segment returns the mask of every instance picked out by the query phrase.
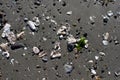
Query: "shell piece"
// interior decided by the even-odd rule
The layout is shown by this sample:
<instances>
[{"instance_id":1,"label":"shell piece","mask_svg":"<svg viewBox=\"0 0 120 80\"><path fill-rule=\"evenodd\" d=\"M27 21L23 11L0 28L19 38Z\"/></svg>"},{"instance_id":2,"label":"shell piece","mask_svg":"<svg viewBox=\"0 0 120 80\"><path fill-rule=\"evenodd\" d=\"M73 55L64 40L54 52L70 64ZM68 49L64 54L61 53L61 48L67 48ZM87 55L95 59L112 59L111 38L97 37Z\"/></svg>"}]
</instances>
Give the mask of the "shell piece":
<instances>
[{"instance_id":1,"label":"shell piece","mask_svg":"<svg viewBox=\"0 0 120 80\"><path fill-rule=\"evenodd\" d=\"M35 26L39 26L40 24L39 18L38 17L34 17L33 19Z\"/></svg>"},{"instance_id":2,"label":"shell piece","mask_svg":"<svg viewBox=\"0 0 120 80\"><path fill-rule=\"evenodd\" d=\"M29 20L27 23L32 31L36 31L38 29L35 27L35 23L34 22Z\"/></svg>"},{"instance_id":3,"label":"shell piece","mask_svg":"<svg viewBox=\"0 0 120 80\"><path fill-rule=\"evenodd\" d=\"M107 32L103 34L104 39L107 40L109 37L109 33Z\"/></svg>"},{"instance_id":4,"label":"shell piece","mask_svg":"<svg viewBox=\"0 0 120 80\"><path fill-rule=\"evenodd\" d=\"M34 46L32 49L35 54L37 54L41 51L38 49L39 48Z\"/></svg>"},{"instance_id":5,"label":"shell piece","mask_svg":"<svg viewBox=\"0 0 120 80\"><path fill-rule=\"evenodd\" d=\"M10 33L6 35L8 40L11 44L14 44L16 40L16 37L14 33L12 32L10 32Z\"/></svg>"},{"instance_id":6,"label":"shell piece","mask_svg":"<svg viewBox=\"0 0 120 80\"><path fill-rule=\"evenodd\" d=\"M23 38L23 37L25 33L24 31L21 32L17 34L17 39L19 39Z\"/></svg>"},{"instance_id":7,"label":"shell piece","mask_svg":"<svg viewBox=\"0 0 120 80\"><path fill-rule=\"evenodd\" d=\"M6 38L6 35L10 33L10 29L11 25L9 24L7 22L3 28L3 32L1 36L4 38L5 36Z\"/></svg>"},{"instance_id":8,"label":"shell piece","mask_svg":"<svg viewBox=\"0 0 120 80\"><path fill-rule=\"evenodd\" d=\"M7 59L11 56L10 55L8 51L4 52L2 52L2 56L6 57Z\"/></svg>"},{"instance_id":9,"label":"shell piece","mask_svg":"<svg viewBox=\"0 0 120 80\"><path fill-rule=\"evenodd\" d=\"M47 55L47 53L43 51L38 54L40 58L45 57L43 56Z\"/></svg>"},{"instance_id":10,"label":"shell piece","mask_svg":"<svg viewBox=\"0 0 120 80\"><path fill-rule=\"evenodd\" d=\"M73 69L72 65L65 64L64 67L66 73L71 73Z\"/></svg>"},{"instance_id":11,"label":"shell piece","mask_svg":"<svg viewBox=\"0 0 120 80\"><path fill-rule=\"evenodd\" d=\"M103 52L99 52L99 53L101 56L105 56L105 53Z\"/></svg>"},{"instance_id":12,"label":"shell piece","mask_svg":"<svg viewBox=\"0 0 120 80\"><path fill-rule=\"evenodd\" d=\"M0 45L1 49L5 51L7 50L8 44L9 43L3 43L1 44Z\"/></svg>"},{"instance_id":13,"label":"shell piece","mask_svg":"<svg viewBox=\"0 0 120 80\"><path fill-rule=\"evenodd\" d=\"M97 74L95 70L93 69L91 69L91 73L95 75Z\"/></svg>"},{"instance_id":14,"label":"shell piece","mask_svg":"<svg viewBox=\"0 0 120 80\"><path fill-rule=\"evenodd\" d=\"M77 41L74 37L73 35L69 35L67 38L68 44L71 44L76 42Z\"/></svg>"},{"instance_id":15,"label":"shell piece","mask_svg":"<svg viewBox=\"0 0 120 80\"><path fill-rule=\"evenodd\" d=\"M60 50L61 49L60 44L60 42L56 42L54 48L56 50Z\"/></svg>"},{"instance_id":16,"label":"shell piece","mask_svg":"<svg viewBox=\"0 0 120 80\"><path fill-rule=\"evenodd\" d=\"M107 14L109 17L113 16L113 12L111 10L107 12Z\"/></svg>"},{"instance_id":17,"label":"shell piece","mask_svg":"<svg viewBox=\"0 0 120 80\"><path fill-rule=\"evenodd\" d=\"M52 59L53 57L53 59L56 58L60 58L61 57L61 53L54 50L53 50L50 55Z\"/></svg>"},{"instance_id":18,"label":"shell piece","mask_svg":"<svg viewBox=\"0 0 120 80\"><path fill-rule=\"evenodd\" d=\"M72 13L72 11L70 11L66 12L67 15L71 15Z\"/></svg>"},{"instance_id":19,"label":"shell piece","mask_svg":"<svg viewBox=\"0 0 120 80\"><path fill-rule=\"evenodd\" d=\"M109 42L107 40L103 40L102 42L104 46L105 44L105 46L108 45Z\"/></svg>"}]
</instances>

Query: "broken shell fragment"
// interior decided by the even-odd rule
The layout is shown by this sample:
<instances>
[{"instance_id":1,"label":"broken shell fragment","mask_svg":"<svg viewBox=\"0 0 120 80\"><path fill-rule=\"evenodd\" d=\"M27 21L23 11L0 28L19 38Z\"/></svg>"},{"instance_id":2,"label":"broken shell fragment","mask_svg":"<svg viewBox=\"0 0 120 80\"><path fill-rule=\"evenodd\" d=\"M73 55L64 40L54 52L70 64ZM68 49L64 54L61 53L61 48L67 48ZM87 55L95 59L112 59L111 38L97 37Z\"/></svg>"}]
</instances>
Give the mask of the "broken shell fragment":
<instances>
[{"instance_id":1,"label":"broken shell fragment","mask_svg":"<svg viewBox=\"0 0 120 80\"><path fill-rule=\"evenodd\" d=\"M4 52L2 52L2 56L7 57L5 58L9 59L10 55L8 51Z\"/></svg>"},{"instance_id":2,"label":"broken shell fragment","mask_svg":"<svg viewBox=\"0 0 120 80\"><path fill-rule=\"evenodd\" d=\"M103 40L102 42L104 46L105 44L105 46L108 45L109 42L107 40Z\"/></svg>"},{"instance_id":3,"label":"broken shell fragment","mask_svg":"<svg viewBox=\"0 0 120 80\"><path fill-rule=\"evenodd\" d=\"M54 48L56 50L60 50L61 49L60 46L60 42L56 42Z\"/></svg>"},{"instance_id":4,"label":"broken shell fragment","mask_svg":"<svg viewBox=\"0 0 120 80\"><path fill-rule=\"evenodd\" d=\"M29 20L27 23L32 31L36 31L37 29L34 22Z\"/></svg>"},{"instance_id":5,"label":"broken shell fragment","mask_svg":"<svg viewBox=\"0 0 120 80\"><path fill-rule=\"evenodd\" d=\"M71 65L65 64L64 67L66 73L71 73L73 69L73 66Z\"/></svg>"},{"instance_id":6,"label":"broken shell fragment","mask_svg":"<svg viewBox=\"0 0 120 80\"><path fill-rule=\"evenodd\" d=\"M35 54L38 54L40 52L39 48L34 46L32 49Z\"/></svg>"},{"instance_id":7,"label":"broken shell fragment","mask_svg":"<svg viewBox=\"0 0 120 80\"><path fill-rule=\"evenodd\" d=\"M60 58L61 57L61 53L54 50L53 50L50 55L52 59L56 58Z\"/></svg>"},{"instance_id":8,"label":"broken shell fragment","mask_svg":"<svg viewBox=\"0 0 120 80\"><path fill-rule=\"evenodd\" d=\"M106 41L109 37L109 33L107 32L104 34L103 35L103 36Z\"/></svg>"},{"instance_id":9,"label":"broken shell fragment","mask_svg":"<svg viewBox=\"0 0 120 80\"><path fill-rule=\"evenodd\" d=\"M107 12L107 14L109 17L113 16L113 12L111 10Z\"/></svg>"},{"instance_id":10,"label":"broken shell fragment","mask_svg":"<svg viewBox=\"0 0 120 80\"><path fill-rule=\"evenodd\" d=\"M48 54L44 51L42 51L37 55L41 58L47 55Z\"/></svg>"},{"instance_id":11,"label":"broken shell fragment","mask_svg":"<svg viewBox=\"0 0 120 80\"><path fill-rule=\"evenodd\" d=\"M91 73L94 75L96 75L97 74L95 70L93 69L91 69Z\"/></svg>"},{"instance_id":12,"label":"broken shell fragment","mask_svg":"<svg viewBox=\"0 0 120 80\"><path fill-rule=\"evenodd\" d=\"M105 53L103 52L99 52L99 53L101 56L105 56Z\"/></svg>"},{"instance_id":13,"label":"broken shell fragment","mask_svg":"<svg viewBox=\"0 0 120 80\"><path fill-rule=\"evenodd\" d=\"M77 41L74 37L73 35L69 35L67 38L68 45L69 44L71 44L76 42Z\"/></svg>"},{"instance_id":14,"label":"broken shell fragment","mask_svg":"<svg viewBox=\"0 0 120 80\"><path fill-rule=\"evenodd\" d=\"M39 18L38 17L34 17L33 19L35 26L39 26L40 24Z\"/></svg>"},{"instance_id":15,"label":"broken shell fragment","mask_svg":"<svg viewBox=\"0 0 120 80\"><path fill-rule=\"evenodd\" d=\"M6 35L6 36L8 40L11 44L14 44L16 40L16 37L14 33L12 32L11 32Z\"/></svg>"},{"instance_id":16,"label":"broken shell fragment","mask_svg":"<svg viewBox=\"0 0 120 80\"><path fill-rule=\"evenodd\" d=\"M72 13L72 11L70 11L66 12L67 15L71 15Z\"/></svg>"},{"instance_id":17,"label":"broken shell fragment","mask_svg":"<svg viewBox=\"0 0 120 80\"><path fill-rule=\"evenodd\" d=\"M2 43L1 45L0 43L0 48L5 51L7 50L8 44L9 43Z\"/></svg>"},{"instance_id":18,"label":"broken shell fragment","mask_svg":"<svg viewBox=\"0 0 120 80\"><path fill-rule=\"evenodd\" d=\"M17 34L17 39L19 39L23 38L23 37L25 33L24 31L21 32Z\"/></svg>"},{"instance_id":19,"label":"broken shell fragment","mask_svg":"<svg viewBox=\"0 0 120 80\"><path fill-rule=\"evenodd\" d=\"M115 76L118 76L116 77L120 76L120 70L119 70L115 72Z\"/></svg>"}]
</instances>

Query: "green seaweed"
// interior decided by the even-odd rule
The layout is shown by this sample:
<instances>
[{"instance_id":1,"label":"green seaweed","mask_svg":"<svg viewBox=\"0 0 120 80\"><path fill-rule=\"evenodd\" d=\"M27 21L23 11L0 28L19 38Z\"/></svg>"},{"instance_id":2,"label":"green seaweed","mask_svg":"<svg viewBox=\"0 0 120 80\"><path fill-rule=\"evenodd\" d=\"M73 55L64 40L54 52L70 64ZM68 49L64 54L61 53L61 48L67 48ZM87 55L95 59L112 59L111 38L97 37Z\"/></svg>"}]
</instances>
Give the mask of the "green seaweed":
<instances>
[{"instance_id":1,"label":"green seaweed","mask_svg":"<svg viewBox=\"0 0 120 80\"><path fill-rule=\"evenodd\" d=\"M86 38L85 37L81 37L79 42L77 42L76 47L78 51L82 49L86 44L85 42Z\"/></svg>"}]
</instances>

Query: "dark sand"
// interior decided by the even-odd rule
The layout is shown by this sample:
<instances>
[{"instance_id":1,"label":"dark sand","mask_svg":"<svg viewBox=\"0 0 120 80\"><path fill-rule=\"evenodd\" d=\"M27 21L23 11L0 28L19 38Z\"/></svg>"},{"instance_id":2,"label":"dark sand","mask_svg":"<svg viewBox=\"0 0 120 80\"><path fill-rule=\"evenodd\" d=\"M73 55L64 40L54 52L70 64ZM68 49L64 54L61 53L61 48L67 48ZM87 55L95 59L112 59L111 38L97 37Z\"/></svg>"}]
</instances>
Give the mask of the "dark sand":
<instances>
[{"instance_id":1,"label":"dark sand","mask_svg":"<svg viewBox=\"0 0 120 80\"><path fill-rule=\"evenodd\" d=\"M114 73L119 70L120 70L120 46L119 44L115 45L114 41L114 37L117 37L118 42L120 39L120 18L115 19L114 17L119 10L120 12L120 0L116 0L115 4L111 2L106 6L98 3L94 4L94 0L89 0L86 2L84 2L85 0L63 0L60 2L57 0L38 0L40 1L40 5L39 6L34 4L35 0L0 0L0 10L3 10L6 15L5 17L12 26L12 28L14 32L20 32L26 25L27 24L23 21L25 17L31 19L31 21L34 16L38 16L41 23L38 29L38 33L36 31L34 36L28 33L32 30L27 27L25 31L25 40L21 40L17 42L25 43L28 49L26 50L21 49L13 50L12 51L9 47L10 59L8 59L8 60L0 55L0 71L1 73L0 80L43 80L43 78L48 78L44 80L95 80L95 78L91 78L91 73L88 68L92 68L90 67L95 66L97 67L96 71L98 76L100 76L102 80L120 80L120 77L115 75ZM76 38L83 35L84 33L88 34L87 38L89 41L89 45L88 49L83 49L77 54L77 58L74 57L76 56L74 51L70 52L67 51L67 44L66 40L59 40L59 38L56 33L57 32L52 30L55 26L57 31L60 26L58 25L65 24L66 20L71 26L70 34L71 33ZM60 59L55 59L51 60L49 55L54 45L55 40L61 42L61 51L62 55ZM37 55L32 56L32 47L34 46L38 46L42 49L48 53L48 62L44 63ZM74 67L73 71L69 74L66 74L63 67L66 62L72 62ZM104 25L102 15L106 15L109 10L113 11L114 15L110 17L110 19L106 25ZM110 36L108 40L111 41L106 47L102 43L103 38L102 37L103 33L107 33L105 32L109 32ZM45 16L50 16L59 24L57 25L54 24L49 21L42 20L44 19L43 14L45 14ZM99 55L99 52L104 52L105 54L106 55L101 58L104 60L101 60L95 61L95 56ZM90 22L89 17L91 16L96 16L95 22L94 26L88 22ZM12 59L13 59L19 63L14 62L14 65L10 64L10 63L11 58ZM73 12L70 16L65 14L68 10ZM88 60L94 60L94 64L90 64L89 65ZM48 41L43 41L41 37L46 37ZM6 40L1 38L0 37L0 42L6 42ZM0 32L1 34L3 30L1 28ZM39 65L39 68L36 68L36 65ZM108 74L108 71L112 72L110 73L112 74ZM66 5L62 4L65 1ZM22 57L23 53L27 54L23 56ZM57 69L56 70L53 68L57 67ZM76 34L80 32L80 34L76 35ZM77 20L80 19L80 21ZM100 37L97 36L100 35ZM59 11L57 10L60 9Z\"/></svg>"}]
</instances>

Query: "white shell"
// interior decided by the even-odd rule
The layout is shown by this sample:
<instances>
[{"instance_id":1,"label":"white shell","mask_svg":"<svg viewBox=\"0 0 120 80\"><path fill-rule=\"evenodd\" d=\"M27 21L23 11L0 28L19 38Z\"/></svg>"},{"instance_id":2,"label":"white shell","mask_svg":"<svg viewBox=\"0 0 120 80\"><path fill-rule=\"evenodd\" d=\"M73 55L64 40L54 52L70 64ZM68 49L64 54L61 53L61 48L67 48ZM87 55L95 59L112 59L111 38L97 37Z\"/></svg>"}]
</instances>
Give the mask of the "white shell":
<instances>
[{"instance_id":1,"label":"white shell","mask_svg":"<svg viewBox=\"0 0 120 80\"><path fill-rule=\"evenodd\" d=\"M67 38L67 40L69 44L74 43L77 41L74 37L73 35L69 35Z\"/></svg>"},{"instance_id":2,"label":"white shell","mask_svg":"<svg viewBox=\"0 0 120 80\"><path fill-rule=\"evenodd\" d=\"M61 53L57 52L54 50L53 50L50 55L52 58L56 58L61 57Z\"/></svg>"},{"instance_id":3,"label":"white shell","mask_svg":"<svg viewBox=\"0 0 120 80\"><path fill-rule=\"evenodd\" d=\"M38 26L40 25L40 22L38 17L34 17L33 20L35 25Z\"/></svg>"},{"instance_id":4,"label":"white shell","mask_svg":"<svg viewBox=\"0 0 120 80\"><path fill-rule=\"evenodd\" d=\"M35 27L35 23L32 21L28 21L27 23L32 30L36 30L38 28Z\"/></svg>"},{"instance_id":5,"label":"white shell","mask_svg":"<svg viewBox=\"0 0 120 80\"><path fill-rule=\"evenodd\" d=\"M105 56L105 53L103 52L99 52L99 53L101 56Z\"/></svg>"},{"instance_id":6,"label":"white shell","mask_svg":"<svg viewBox=\"0 0 120 80\"><path fill-rule=\"evenodd\" d=\"M72 14L72 11L69 11L65 14L70 15Z\"/></svg>"},{"instance_id":7,"label":"white shell","mask_svg":"<svg viewBox=\"0 0 120 80\"><path fill-rule=\"evenodd\" d=\"M38 49L39 48L34 46L33 48L33 52L36 54L40 52L40 50Z\"/></svg>"},{"instance_id":8,"label":"white shell","mask_svg":"<svg viewBox=\"0 0 120 80\"><path fill-rule=\"evenodd\" d=\"M95 75L97 74L95 70L93 69L91 69L91 73Z\"/></svg>"},{"instance_id":9,"label":"white shell","mask_svg":"<svg viewBox=\"0 0 120 80\"><path fill-rule=\"evenodd\" d=\"M109 42L106 40L104 40L102 41L103 45L108 45Z\"/></svg>"},{"instance_id":10,"label":"white shell","mask_svg":"<svg viewBox=\"0 0 120 80\"><path fill-rule=\"evenodd\" d=\"M110 18L113 14L113 13L111 10L107 12L107 14Z\"/></svg>"}]
</instances>

